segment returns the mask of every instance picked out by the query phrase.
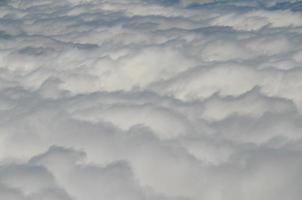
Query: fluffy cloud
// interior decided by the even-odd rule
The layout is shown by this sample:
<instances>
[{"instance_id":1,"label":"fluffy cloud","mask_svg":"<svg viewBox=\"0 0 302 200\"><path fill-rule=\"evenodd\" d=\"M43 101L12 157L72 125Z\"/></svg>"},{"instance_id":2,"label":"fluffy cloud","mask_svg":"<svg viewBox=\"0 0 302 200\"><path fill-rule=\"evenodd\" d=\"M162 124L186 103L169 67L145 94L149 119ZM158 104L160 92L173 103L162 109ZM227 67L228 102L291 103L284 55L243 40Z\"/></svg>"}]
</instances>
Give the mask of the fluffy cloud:
<instances>
[{"instance_id":1,"label":"fluffy cloud","mask_svg":"<svg viewBox=\"0 0 302 200\"><path fill-rule=\"evenodd\" d=\"M80 200L85 199L136 200L268 200L301 200L302 162L301 158L302 130L302 34L302 15L299 8L301 2L277 0L264 1L158 0L35 0L0 1L0 199L15 200Z\"/></svg>"}]
</instances>

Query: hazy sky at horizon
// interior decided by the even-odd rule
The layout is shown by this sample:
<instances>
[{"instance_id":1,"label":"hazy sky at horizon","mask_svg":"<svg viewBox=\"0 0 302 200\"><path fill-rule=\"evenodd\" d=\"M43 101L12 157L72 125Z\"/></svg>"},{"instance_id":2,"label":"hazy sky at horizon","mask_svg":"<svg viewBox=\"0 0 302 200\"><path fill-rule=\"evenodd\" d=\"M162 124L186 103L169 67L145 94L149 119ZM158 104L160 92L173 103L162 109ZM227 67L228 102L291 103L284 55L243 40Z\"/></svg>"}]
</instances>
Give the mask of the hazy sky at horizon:
<instances>
[{"instance_id":1,"label":"hazy sky at horizon","mask_svg":"<svg viewBox=\"0 0 302 200\"><path fill-rule=\"evenodd\" d=\"M0 0L0 199L7 200L286 200L302 200L302 1L276 0L233 0L228 1L202 0Z\"/></svg>"}]
</instances>

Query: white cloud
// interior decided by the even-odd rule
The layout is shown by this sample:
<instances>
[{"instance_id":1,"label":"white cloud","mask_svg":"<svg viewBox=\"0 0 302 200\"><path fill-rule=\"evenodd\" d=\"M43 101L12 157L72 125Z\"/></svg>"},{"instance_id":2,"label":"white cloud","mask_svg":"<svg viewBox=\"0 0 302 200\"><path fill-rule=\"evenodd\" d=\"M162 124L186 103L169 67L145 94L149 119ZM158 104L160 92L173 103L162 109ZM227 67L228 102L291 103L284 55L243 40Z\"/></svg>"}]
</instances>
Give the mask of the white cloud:
<instances>
[{"instance_id":1,"label":"white cloud","mask_svg":"<svg viewBox=\"0 0 302 200\"><path fill-rule=\"evenodd\" d=\"M263 2L256 1L140 0L64 0L20 1L22 0L0 1L0 199L15 200L80 200L85 199L136 200L263 200L300 200L302 196L300 188L302 175L301 146L302 114L302 45L302 14L294 8L300 2L272 0Z\"/></svg>"}]
</instances>

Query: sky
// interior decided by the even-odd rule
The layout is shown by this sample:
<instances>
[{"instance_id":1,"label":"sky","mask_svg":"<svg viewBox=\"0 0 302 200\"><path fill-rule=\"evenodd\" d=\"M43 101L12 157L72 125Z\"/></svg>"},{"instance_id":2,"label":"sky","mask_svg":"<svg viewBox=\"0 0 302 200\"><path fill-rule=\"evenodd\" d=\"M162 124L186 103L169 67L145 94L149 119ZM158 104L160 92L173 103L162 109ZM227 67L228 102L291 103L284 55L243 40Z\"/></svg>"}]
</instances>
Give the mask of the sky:
<instances>
[{"instance_id":1,"label":"sky","mask_svg":"<svg viewBox=\"0 0 302 200\"><path fill-rule=\"evenodd\" d=\"M0 199L7 200L285 200L302 200L302 1L280 0L92 0L0 0Z\"/></svg>"}]
</instances>

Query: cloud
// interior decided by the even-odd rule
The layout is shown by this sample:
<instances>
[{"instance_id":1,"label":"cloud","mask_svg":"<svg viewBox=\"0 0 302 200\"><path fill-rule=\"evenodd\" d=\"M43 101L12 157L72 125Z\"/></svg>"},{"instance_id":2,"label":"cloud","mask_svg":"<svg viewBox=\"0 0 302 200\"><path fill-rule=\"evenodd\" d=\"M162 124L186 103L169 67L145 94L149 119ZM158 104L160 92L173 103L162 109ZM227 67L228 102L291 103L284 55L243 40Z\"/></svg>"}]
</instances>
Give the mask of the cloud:
<instances>
[{"instance_id":1,"label":"cloud","mask_svg":"<svg viewBox=\"0 0 302 200\"><path fill-rule=\"evenodd\" d=\"M279 200L283 199L300 200L302 196L300 188L302 175L301 146L302 78L302 38L301 34L302 18L298 1L271 0L263 2L256 1L142 0L58 0L26 1L0 1L0 197L9 200L78 200L82 199L139 200Z\"/></svg>"}]
</instances>

